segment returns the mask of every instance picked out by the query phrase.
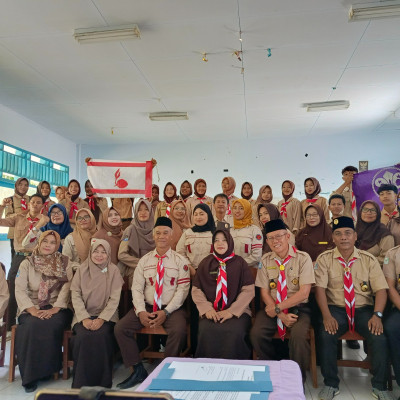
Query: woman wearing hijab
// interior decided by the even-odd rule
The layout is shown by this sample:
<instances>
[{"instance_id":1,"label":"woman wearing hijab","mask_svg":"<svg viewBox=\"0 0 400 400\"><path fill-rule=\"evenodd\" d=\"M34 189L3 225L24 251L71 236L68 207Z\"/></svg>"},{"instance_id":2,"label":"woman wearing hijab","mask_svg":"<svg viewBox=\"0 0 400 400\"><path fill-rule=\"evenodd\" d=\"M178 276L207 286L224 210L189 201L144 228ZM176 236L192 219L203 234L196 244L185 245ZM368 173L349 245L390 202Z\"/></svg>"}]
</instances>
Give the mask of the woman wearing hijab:
<instances>
[{"instance_id":1,"label":"woman wearing hijab","mask_svg":"<svg viewBox=\"0 0 400 400\"><path fill-rule=\"evenodd\" d=\"M57 197L57 202L59 203L63 200L65 199L65 195L68 190L67 187L63 186L57 186L55 191L56 199Z\"/></svg>"},{"instance_id":2,"label":"woman wearing hijab","mask_svg":"<svg viewBox=\"0 0 400 400\"><path fill-rule=\"evenodd\" d=\"M160 204L159 193L159 186L154 184L152 186L152 195L149 199L148 197L147 199L151 204L154 212L159 202Z\"/></svg>"},{"instance_id":3,"label":"woman wearing hijab","mask_svg":"<svg viewBox=\"0 0 400 400\"><path fill-rule=\"evenodd\" d=\"M198 309L200 316L198 342L195 357L235 359L249 359L251 352L248 342L248 333L251 326L251 313L249 305L253 298L255 289L254 280L247 264L242 257L235 255L233 238L227 230L217 230L213 235L212 241L214 248L214 252L206 257L199 266L193 282L192 297Z\"/></svg>"},{"instance_id":4,"label":"woman wearing hijab","mask_svg":"<svg viewBox=\"0 0 400 400\"><path fill-rule=\"evenodd\" d=\"M193 190L192 185L188 180L186 180L181 184L180 189L180 193L179 198L185 202L186 203L188 199L189 200L191 195L193 194Z\"/></svg>"},{"instance_id":5,"label":"woman wearing hijab","mask_svg":"<svg viewBox=\"0 0 400 400\"><path fill-rule=\"evenodd\" d=\"M52 230L58 233L60 237L61 241L58 251L62 252L63 245L66 237L73 232L65 207L60 204L54 204L50 207L48 215L51 220L45 225L39 229L31 229L25 237L22 243L25 248L34 248L37 244L38 240L44 231Z\"/></svg>"},{"instance_id":6,"label":"woman wearing hijab","mask_svg":"<svg viewBox=\"0 0 400 400\"><path fill-rule=\"evenodd\" d=\"M110 244L111 250L111 262L116 265L118 264L118 252L122 236L122 225L121 216L115 208L111 207L106 209L102 214L102 226L93 236L93 238L97 238L105 240Z\"/></svg>"},{"instance_id":7,"label":"woman wearing hijab","mask_svg":"<svg viewBox=\"0 0 400 400\"><path fill-rule=\"evenodd\" d=\"M31 255L21 263L15 283L15 291L19 312L18 319L19 323L16 332L15 348L23 385L27 393L36 390L38 380L47 377L60 370L62 362L62 348L63 332L71 322L72 312L68 309L70 282L72 275L71 265L67 257L57 251L60 245L60 238L57 232L49 230L43 233L40 238L37 246Z\"/></svg>"},{"instance_id":8,"label":"woman wearing hijab","mask_svg":"<svg viewBox=\"0 0 400 400\"><path fill-rule=\"evenodd\" d=\"M175 186L175 185L170 182L169 182L165 185L163 193L164 197L164 201L159 202L159 203L156 208L154 215L154 221L155 223L159 216L165 216L169 218L170 217L171 209L171 203L178 198L177 194L177 190Z\"/></svg>"},{"instance_id":9,"label":"woman wearing hijab","mask_svg":"<svg viewBox=\"0 0 400 400\"><path fill-rule=\"evenodd\" d=\"M153 236L154 216L152 205L148 200L141 199L135 204L134 219L132 223L123 233L122 239L119 247L118 256L119 261L124 264L125 268L122 272L124 276L128 277L128 282L129 288L131 288L134 271L141 257L142 257L155 248L155 244Z\"/></svg>"},{"instance_id":10,"label":"woman wearing hijab","mask_svg":"<svg viewBox=\"0 0 400 400\"><path fill-rule=\"evenodd\" d=\"M76 214L76 225L74 231L65 238L62 253L67 256L68 256L72 263L72 267L74 271L78 268L83 261L85 261L88 256L89 252L91 239L97 230L95 218L89 209L80 209Z\"/></svg>"},{"instance_id":11,"label":"woman wearing hijab","mask_svg":"<svg viewBox=\"0 0 400 400\"><path fill-rule=\"evenodd\" d=\"M231 229L231 234L234 241L235 253L243 258L254 271L252 271L255 275L262 256L263 236L259 227L253 224L252 215L252 208L249 202L244 199L238 199L232 202L233 227Z\"/></svg>"},{"instance_id":12,"label":"woman wearing hijab","mask_svg":"<svg viewBox=\"0 0 400 400\"><path fill-rule=\"evenodd\" d=\"M263 256L266 253L271 252L271 248L266 241L264 227L266 223L272 220L276 220L278 219L282 220L282 217L279 212L275 205L270 203L265 204L258 204L256 209L257 213L257 218L258 224L261 228L263 236L263 243L262 252ZM287 228L288 232L290 235L289 241L290 245L295 246L295 237L293 233Z\"/></svg>"},{"instance_id":13,"label":"woman wearing hijab","mask_svg":"<svg viewBox=\"0 0 400 400\"><path fill-rule=\"evenodd\" d=\"M282 194L283 200L278 201L278 209L283 220L291 232L296 235L300 228L301 216L302 209L299 199L292 197L295 190L295 185L292 181L286 180L282 184Z\"/></svg>"},{"instance_id":14,"label":"woman wearing hijab","mask_svg":"<svg viewBox=\"0 0 400 400\"><path fill-rule=\"evenodd\" d=\"M359 250L364 250L375 256L378 260L382 267L387 251L394 247L394 239L389 230L385 225L381 223L381 211L379 206L376 202L368 200L368 201L363 202L358 212L356 228L357 237L356 246Z\"/></svg>"},{"instance_id":15,"label":"woman wearing hijab","mask_svg":"<svg viewBox=\"0 0 400 400\"><path fill-rule=\"evenodd\" d=\"M235 195L234 197L234 192L236 187L236 183L233 177L226 177L222 179L221 185L223 193L227 196L229 201L227 214L231 216L231 209L233 201L238 199Z\"/></svg>"},{"instance_id":16,"label":"woman wearing hijab","mask_svg":"<svg viewBox=\"0 0 400 400\"><path fill-rule=\"evenodd\" d=\"M241 197L244 199L248 200L252 206L252 207L255 205L256 201L252 198L253 194L253 186L249 181L248 183L247 181L242 184L241 193Z\"/></svg>"},{"instance_id":17,"label":"woman wearing hijab","mask_svg":"<svg viewBox=\"0 0 400 400\"><path fill-rule=\"evenodd\" d=\"M185 230L182 235L176 247L177 252L188 259L190 263L189 266L192 278L195 274L198 266L204 258L213 252L212 243L212 235L215 230L215 223L210 208L205 204L197 204L194 209L192 219L194 223L193 227Z\"/></svg>"},{"instance_id":18,"label":"woman wearing hijab","mask_svg":"<svg viewBox=\"0 0 400 400\"><path fill-rule=\"evenodd\" d=\"M73 328L73 335L71 339L71 350L74 363L72 388L80 388L84 386L99 386L108 388L112 387L113 356L115 348L114 326L118 319L118 308L123 280L117 266L111 262L111 248L108 242L102 239L93 239L88 257L82 264L74 275L71 285L71 294L73 307L75 312L72 324Z\"/></svg>"},{"instance_id":19,"label":"woman wearing hijab","mask_svg":"<svg viewBox=\"0 0 400 400\"><path fill-rule=\"evenodd\" d=\"M71 227L74 228L76 223L75 218L76 220L76 215L77 211L83 208L89 209L89 205L80 197L81 189L80 185L78 181L74 179L69 181L67 193L66 191L65 195L65 199L60 202L66 209L70 220Z\"/></svg>"},{"instance_id":20,"label":"woman wearing hijab","mask_svg":"<svg viewBox=\"0 0 400 400\"><path fill-rule=\"evenodd\" d=\"M335 246L332 239L332 229L326 221L322 210L317 204L312 204L307 207L305 213L306 226L299 231L296 237L296 247L301 251L307 252L310 256L314 264L319 255L325 251L334 248Z\"/></svg>"},{"instance_id":21,"label":"woman wearing hijab","mask_svg":"<svg viewBox=\"0 0 400 400\"><path fill-rule=\"evenodd\" d=\"M206 204L213 213L213 198L206 195L207 187L206 181L201 178L195 181L194 186L194 195L186 204L188 210L190 223L193 224L193 212L195 207L199 204Z\"/></svg>"},{"instance_id":22,"label":"woman wearing hijab","mask_svg":"<svg viewBox=\"0 0 400 400\"><path fill-rule=\"evenodd\" d=\"M89 179L85 183L85 187L86 197L84 200L89 206L90 209L95 218L96 222L100 228L101 224L101 220L100 220L102 212L108 208L108 206L107 199L103 197L97 197L97 195L93 194L93 190L92 192L93 187Z\"/></svg>"},{"instance_id":23,"label":"woman wearing hijab","mask_svg":"<svg viewBox=\"0 0 400 400\"><path fill-rule=\"evenodd\" d=\"M319 182L315 177L310 177L304 180L304 187L306 198L301 201L302 212L301 215L301 227L305 227L306 222L305 219L305 211L308 206L312 204L316 204L322 209L324 213L324 218L328 223L330 219L329 214L329 210L327 201L324 197L320 197L319 194L321 191L321 187Z\"/></svg>"},{"instance_id":24,"label":"woman wearing hijab","mask_svg":"<svg viewBox=\"0 0 400 400\"><path fill-rule=\"evenodd\" d=\"M185 204L183 200L174 200L171 205L171 211L170 218L172 222L172 231L171 248L175 251L178 243L184 231L185 230L191 227L187 210Z\"/></svg>"},{"instance_id":25,"label":"woman wearing hijab","mask_svg":"<svg viewBox=\"0 0 400 400\"><path fill-rule=\"evenodd\" d=\"M260 204L263 205L271 204L272 206L277 207L272 203L271 202L273 198L272 189L269 185L264 185L259 189L259 193L252 210L253 210L253 222L262 229L263 227L264 226L259 223L258 214L258 207Z\"/></svg>"},{"instance_id":26,"label":"woman wearing hijab","mask_svg":"<svg viewBox=\"0 0 400 400\"><path fill-rule=\"evenodd\" d=\"M37 186L37 194L41 195L43 199L43 207L41 211L41 214L48 216L49 209L55 202L50 199L51 189L50 183L46 181L41 181Z\"/></svg>"}]
</instances>

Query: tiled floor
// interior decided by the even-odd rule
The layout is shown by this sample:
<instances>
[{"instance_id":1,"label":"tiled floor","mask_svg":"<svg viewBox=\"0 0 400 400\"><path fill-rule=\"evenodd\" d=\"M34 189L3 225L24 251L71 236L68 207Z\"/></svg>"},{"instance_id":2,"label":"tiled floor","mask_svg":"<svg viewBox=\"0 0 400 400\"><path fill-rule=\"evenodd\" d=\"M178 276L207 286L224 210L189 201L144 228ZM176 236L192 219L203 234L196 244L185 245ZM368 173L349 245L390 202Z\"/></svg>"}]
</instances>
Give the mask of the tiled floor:
<instances>
[{"instance_id":1,"label":"tiled floor","mask_svg":"<svg viewBox=\"0 0 400 400\"><path fill-rule=\"evenodd\" d=\"M340 367L339 370L341 380L340 389L340 393L334 400L355 400L373 399L371 392L370 376L368 371L357 368L348 368ZM8 373L9 355L7 351L5 367L0 368L0 400L12 400L33 399L35 394L26 394L22 386L18 368L16 370L16 380L12 383L8 383ZM307 400L318 399L317 395L323 384L323 380L318 367L318 377L319 389L312 388L311 378L309 374L307 380L305 389ZM39 388L69 389L71 385L71 378L67 380L60 379L56 381L53 380L40 383ZM118 365L114 373L114 385L123 380L128 376L129 372L123 365ZM351 350L343 346L344 357L349 357L362 359L366 355L360 350ZM396 400L400 395L400 389L393 380L394 389L393 394ZM146 369L150 372L154 369L157 363L145 364ZM9 349L9 341L6 348Z\"/></svg>"}]
</instances>

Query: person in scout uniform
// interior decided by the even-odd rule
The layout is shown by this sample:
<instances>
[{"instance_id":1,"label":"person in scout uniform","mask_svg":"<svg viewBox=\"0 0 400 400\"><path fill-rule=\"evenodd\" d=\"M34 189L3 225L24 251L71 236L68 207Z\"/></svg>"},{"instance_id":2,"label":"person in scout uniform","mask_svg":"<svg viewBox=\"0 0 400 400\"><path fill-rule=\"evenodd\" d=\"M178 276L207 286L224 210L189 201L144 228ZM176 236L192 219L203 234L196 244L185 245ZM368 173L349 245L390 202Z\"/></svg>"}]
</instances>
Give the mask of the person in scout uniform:
<instances>
[{"instance_id":1,"label":"person in scout uniform","mask_svg":"<svg viewBox=\"0 0 400 400\"><path fill-rule=\"evenodd\" d=\"M341 186L339 186L336 190L332 192L331 196L336 195L342 195L345 200L344 204L345 206L343 212L343 216L351 217L355 220L357 211L356 208L356 204L352 186L353 178L354 180L354 175L358 173L358 169L353 166L347 166L342 169L342 180L344 181Z\"/></svg>"},{"instance_id":2,"label":"person in scout uniform","mask_svg":"<svg viewBox=\"0 0 400 400\"><path fill-rule=\"evenodd\" d=\"M272 251L262 257L262 268L258 270L255 285L261 288L261 297L266 305L265 309L258 312L250 336L252 344L259 358L270 360L275 358L274 346L272 342L272 338L277 330L283 341L287 329L290 329L289 350L290 358L299 364L304 382L306 378L306 373L310 360L310 346L306 338L310 323L310 310L307 303L311 285L315 283L312 260L308 254L297 250L289 244L289 234L284 223L281 219L268 221L265 225L266 240Z\"/></svg>"},{"instance_id":3,"label":"person in scout uniform","mask_svg":"<svg viewBox=\"0 0 400 400\"><path fill-rule=\"evenodd\" d=\"M381 221L386 227L392 219L399 217L399 212L397 206L397 201L398 189L396 185L392 184L383 184L378 188L377 193L378 193L380 202L384 205L381 214Z\"/></svg>"},{"instance_id":4,"label":"person in scout uniform","mask_svg":"<svg viewBox=\"0 0 400 400\"><path fill-rule=\"evenodd\" d=\"M388 340L392 363L396 381L399 386L400 382L400 246L396 246L388 251L384 260L383 267L383 272L386 278L389 288L388 294L393 306L388 314L384 323L384 331Z\"/></svg>"},{"instance_id":5,"label":"person in scout uniform","mask_svg":"<svg viewBox=\"0 0 400 400\"><path fill-rule=\"evenodd\" d=\"M128 378L117 385L118 389L127 389L143 381L148 375L141 361L138 346L133 335L144 327L152 327L163 326L168 334L165 350L165 357L177 357L185 344L186 336L186 314L182 306L188 294L190 285L190 274L186 259L171 249L172 233L172 221L166 217L159 217L156 221L153 232L156 248L141 258L135 270L132 287L132 293L134 309L130 310L115 326L114 332L126 367L132 366L133 371Z\"/></svg>"},{"instance_id":6,"label":"person in scout uniform","mask_svg":"<svg viewBox=\"0 0 400 400\"><path fill-rule=\"evenodd\" d=\"M372 385L374 397L380 399L393 399L387 390L388 368L389 357L386 337L383 333L382 315L387 299L386 289L388 288L384 275L377 259L369 253L355 247L357 236L352 218L343 216L333 220L333 240L336 247L321 254L317 259L314 270L316 282L316 298L321 311L323 320L319 332L319 349L321 368L325 386L320 392L318 398L322 400L329 400L339 393L339 381L337 363L337 339L349 330L358 332L367 340L372 366Z\"/></svg>"}]
</instances>

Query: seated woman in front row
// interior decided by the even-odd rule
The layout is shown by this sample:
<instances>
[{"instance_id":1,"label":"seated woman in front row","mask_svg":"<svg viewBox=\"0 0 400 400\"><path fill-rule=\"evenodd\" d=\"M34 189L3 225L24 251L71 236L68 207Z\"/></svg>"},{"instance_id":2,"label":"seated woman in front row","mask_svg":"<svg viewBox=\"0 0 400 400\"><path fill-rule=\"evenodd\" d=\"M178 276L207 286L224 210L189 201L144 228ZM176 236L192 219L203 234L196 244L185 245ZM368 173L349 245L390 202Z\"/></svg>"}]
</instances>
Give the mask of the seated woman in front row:
<instances>
[{"instance_id":1,"label":"seated woman in front row","mask_svg":"<svg viewBox=\"0 0 400 400\"><path fill-rule=\"evenodd\" d=\"M192 298L198 309L200 316L198 342L195 357L238 359L248 359L251 355L248 338L248 333L251 326L251 313L249 304L254 297L255 291L254 279L250 269L243 258L234 254L234 244L233 239L229 232L224 230L217 230L213 235L214 254L210 254L200 263L193 281Z\"/></svg>"},{"instance_id":2,"label":"seated woman in front row","mask_svg":"<svg viewBox=\"0 0 400 400\"><path fill-rule=\"evenodd\" d=\"M58 252L60 244L60 237L57 232L50 230L42 233L37 246L31 256L27 257L21 264L15 282L15 293L18 306L18 319L19 323L16 333L15 348L23 385L28 393L36 390L38 380L48 377L60 370L62 365L62 348L63 332L71 324L72 312L68 309L70 282L72 275L71 263L67 257Z\"/></svg>"},{"instance_id":3,"label":"seated woman in front row","mask_svg":"<svg viewBox=\"0 0 400 400\"><path fill-rule=\"evenodd\" d=\"M71 347L74 364L72 388L80 388L84 386L99 386L111 388L112 384L113 357L115 340L113 332L115 323L118 319L118 308L123 280L117 266L111 262L111 247L107 241L93 238L88 258L77 270L71 284L72 303L75 311L73 323L73 336L71 340Z\"/></svg>"}]
</instances>

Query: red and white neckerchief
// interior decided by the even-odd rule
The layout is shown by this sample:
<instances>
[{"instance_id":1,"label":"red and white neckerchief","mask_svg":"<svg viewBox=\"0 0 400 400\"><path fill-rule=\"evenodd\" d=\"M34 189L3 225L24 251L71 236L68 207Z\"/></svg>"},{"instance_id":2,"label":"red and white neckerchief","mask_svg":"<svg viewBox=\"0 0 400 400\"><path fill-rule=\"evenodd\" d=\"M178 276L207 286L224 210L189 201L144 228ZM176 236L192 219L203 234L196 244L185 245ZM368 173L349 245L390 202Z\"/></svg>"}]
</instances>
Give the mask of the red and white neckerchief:
<instances>
[{"instance_id":1,"label":"red and white neckerchief","mask_svg":"<svg viewBox=\"0 0 400 400\"><path fill-rule=\"evenodd\" d=\"M351 193L351 210L353 221L356 222L357 220L357 216L356 199L351 185L350 189Z\"/></svg>"},{"instance_id":2,"label":"red and white neckerchief","mask_svg":"<svg viewBox=\"0 0 400 400\"><path fill-rule=\"evenodd\" d=\"M314 198L312 199L306 199L306 202L309 203L315 203L318 199L319 198Z\"/></svg>"},{"instance_id":3,"label":"red and white neckerchief","mask_svg":"<svg viewBox=\"0 0 400 400\"><path fill-rule=\"evenodd\" d=\"M27 209L27 204L25 199L23 198L21 198L21 209L22 211L26 211Z\"/></svg>"},{"instance_id":4,"label":"red and white neckerchief","mask_svg":"<svg viewBox=\"0 0 400 400\"><path fill-rule=\"evenodd\" d=\"M285 267L292 257L291 255L288 255L283 262L274 257L276 263L279 268L279 275L277 288L276 299L276 304L279 305L283 301L287 299L287 288L285 272ZM286 327L283 323L281 319L277 316L277 324L279 336L283 340L286 333ZM286 314L288 313L288 309L283 309L285 310L280 310ZM293 246L293 250L296 251L294 247Z\"/></svg>"},{"instance_id":5,"label":"red and white neckerchief","mask_svg":"<svg viewBox=\"0 0 400 400\"><path fill-rule=\"evenodd\" d=\"M287 206L290 202L290 200L286 202L284 202L281 204L280 215L284 215L285 218L287 218L287 208L286 208Z\"/></svg>"},{"instance_id":6,"label":"red and white neckerchief","mask_svg":"<svg viewBox=\"0 0 400 400\"><path fill-rule=\"evenodd\" d=\"M199 200L201 204L204 204L204 201L207 199L204 197L197 197L197 200Z\"/></svg>"},{"instance_id":7,"label":"red and white neckerchief","mask_svg":"<svg viewBox=\"0 0 400 400\"><path fill-rule=\"evenodd\" d=\"M162 306L161 298L162 294L164 277L164 267L163 260L166 256L167 255L159 256L158 254L154 255L158 258L156 280L154 296L153 308L153 312L158 311L156 310L161 310Z\"/></svg>"},{"instance_id":8,"label":"red and white neckerchief","mask_svg":"<svg viewBox=\"0 0 400 400\"><path fill-rule=\"evenodd\" d=\"M164 215L168 218L170 218L171 206L171 204L168 204L167 207L166 211L166 215Z\"/></svg>"},{"instance_id":9,"label":"red and white neckerchief","mask_svg":"<svg viewBox=\"0 0 400 400\"><path fill-rule=\"evenodd\" d=\"M226 213L226 215L231 215L232 211L231 212L230 201L232 199L232 195L231 195L229 196L228 197L228 207Z\"/></svg>"},{"instance_id":10,"label":"red and white neckerchief","mask_svg":"<svg viewBox=\"0 0 400 400\"><path fill-rule=\"evenodd\" d=\"M87 196L87 197L89 201L88 200L88 204L90 208L90 209L94 211L95 209L95 199L94 195L90 196Z\"/></svg>"},{"instance_id":11,"label":"red and white neckerchief","mask_svg":"<svg viewBox=\"0 0 400 400\"><path fill-rule=\"evenodd\" d=\"M343 276L344 284L344 288L345 306L348 319L349 330L354 332L355 327L354 326L355 302L355 295L351 272L351 267L357 259L356 257L352 258L347 264L342 257L338 257L337 259L344 268L344 278Z\"/></svg>"},{"instance_id":12,"label":"red and white neckerchief","mask_svg":"<svg viewBox=\"0 0 400 400\"><path fill-rule=\"evenodd\" d=\"M35 223L39 221L39 218L33 218L29 216L28 215L27 219L30 223L29 230L30 231L32 230L35 224Z\"/></svg>"},{"instance_id":13,"label":"red and white neckerchief","mask_svg":"<svg viewBox=\"0 0 400 400\"><path fill-rule=\"evenodd\" d=\"M216 297L213 305L215 310L218 311L218 304L222 298L222 304L220 310L222 310L226 307L228 300L227 285L226 262L235 256L234 252L229 256L223 259L219 258L214 252L213 254L214 258L219 262L219 268L217 280Z\"/></svg>"},{"instance_id":14,"label":"red and white neckerchief","mask_svg":"<svg viewBox=\"0 0 400 400\"><path fill-rule=\"evenodd\" d=\"M69 218L72 219L74 215L78 210L77 202L73 202L71 201L70 205L70 209Z\"/></svg>"},{"instance_id":15,"label":"red and white neckerchief","mask_svg":"<svg viewBox=\"0 0 400 400\"><path fill-rule=\"evenodd\" d=\"M388 217L389 219L390 220L396 216L398 212L399 211L395 210L391 213L389 213L385 211L384 214L384 215Z\"/></svg>"},{"instance_id":16,"label":"red and white neckerchief","mask_svg":"<svg viewBox=\"0 0 400 400\"><path fill-rule=\"evenodd\" d=\"M48 208L49 202L51 200L47 200L43 205L41 212L41 214L45 214L44 213L47 215L49 210L49 206Z\"/></svg>"}]
</instances>

